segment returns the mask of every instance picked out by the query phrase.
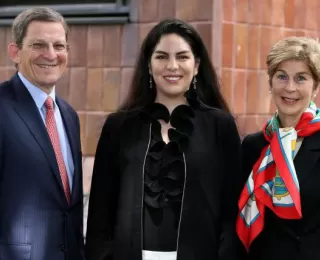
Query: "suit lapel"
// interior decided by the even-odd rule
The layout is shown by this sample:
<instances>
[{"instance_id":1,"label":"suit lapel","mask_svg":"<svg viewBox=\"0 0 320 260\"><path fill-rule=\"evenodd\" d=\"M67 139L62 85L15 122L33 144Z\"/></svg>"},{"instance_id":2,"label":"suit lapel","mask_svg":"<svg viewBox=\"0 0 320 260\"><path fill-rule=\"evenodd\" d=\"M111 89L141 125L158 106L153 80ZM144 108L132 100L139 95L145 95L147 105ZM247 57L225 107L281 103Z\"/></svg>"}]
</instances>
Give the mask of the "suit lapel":
<instances>
[{"instance_id":1,"label":"suit lapel","mask_svg":"<svg viewBox=\"0 0 320 260\"><path fill-rule=\"evenodd\" d=\"M63 188L57 163L53 148L50 140L44 123L42 119L38 109L32 97L17 75L11 79L15 94L14 98L16 102L14 104L14 108L15 110L22 120L27 126L37 142L41 148L51 167L55 178L62 191L63 191Z\"/></svg>"},{"instance_id":2,"label":"suit lapel","mask_svg":"<svg viewBox=\"0 0 320 260\"><path fill-rule=\"evenodd\" d=\"M300 149L294 160L294 163L300 186L305 182L308 176L308 175L313 168L316 163L320 158L320 132L316 132L316 133L310 136L305 138L303 141Z\"/></svg>"},{"instance_id":3,"label":"suit lapel","mask_svg":"<svg viewBox=\"0 0 320 260\"><path fill-rule=\"evenodd\" d=\"M59 108L67 135L71 150L74 166L73 182L72 191L71 198L72 196L72 204L77 202L76 201L76 195L80 193L78 192L82 182L79 178L81 178L81 174L79 174L79 170L78 168L79 166L78 161L81 160L79 152L80 152L78 148L77 147L77 142L76 138L78 137L77 134L76 123L70 112L68 108L62 100L57 97L56 96L56 101Z\"/></svg>"}]
</instances>

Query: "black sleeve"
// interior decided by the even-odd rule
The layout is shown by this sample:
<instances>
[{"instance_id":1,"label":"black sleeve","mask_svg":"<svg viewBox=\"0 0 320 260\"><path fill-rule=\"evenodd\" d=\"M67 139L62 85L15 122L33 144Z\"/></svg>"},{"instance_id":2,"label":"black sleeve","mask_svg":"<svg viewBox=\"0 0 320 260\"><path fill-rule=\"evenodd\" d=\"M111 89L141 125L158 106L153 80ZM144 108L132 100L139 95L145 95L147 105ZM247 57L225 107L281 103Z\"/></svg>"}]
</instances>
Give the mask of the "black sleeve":
<instances>
[{"instance_id":1,"label":"black sleeve","mask_svg":"<svg viewBox=\"0 0 320 260\"><path fill-rule=\"evenodd\" d=\"M119 184L119 175L116 156L117 144L116 138L117 134L116 120L114 114L109 115L103 127L96 151L91 187L89 202L85 251L86 260L112 260L112 248L114 233L115 219L117 207Z\"/></svg>"},{"instance_id":2,"label":"black sleeve","mask_svg":"<svg viewBox=\"0 0 320 260\"><path fill-rule=\"evenodd\" d=\"M238 213L238 200L244 183L242 171L241 143L238 131L233 117L230 118L225 128L220 130L222 134L223 155L224 171L223 173L224 177L222 202L221 225L221 231L219 255L219 260L235 260L244 259L245 250L240 241L236 233L236 221Z\"/></svg>"}]
</instances>

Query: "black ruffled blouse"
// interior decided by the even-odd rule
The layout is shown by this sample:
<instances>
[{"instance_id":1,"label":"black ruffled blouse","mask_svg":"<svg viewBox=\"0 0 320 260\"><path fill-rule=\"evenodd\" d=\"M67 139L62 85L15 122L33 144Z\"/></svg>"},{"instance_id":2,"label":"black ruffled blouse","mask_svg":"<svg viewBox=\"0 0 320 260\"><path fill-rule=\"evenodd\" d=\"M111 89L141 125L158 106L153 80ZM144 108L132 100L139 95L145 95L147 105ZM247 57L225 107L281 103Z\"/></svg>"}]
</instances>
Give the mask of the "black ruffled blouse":
<instances>
[{"instance_id":1,"label":"black ruffled blouse","mask_svg":"<svg viewBox=\"0 0 320 260\"><path fill-rule=\"evenodd\" d=\"M151 128L151 140L145 164L144 189L144 228L143 232L144 238L143 250L160 251L176 251L177 240L185 178L185 162L183 153L188 146L189 139L192 134L194 127L193 118L194 120L194 111L189 105L180 105L174 109L170 115L168 110L163 104L155 103L148 107L147 112L152 125ZM162 138L159 118L170 124L173 127L168 130L169 143L165 143Z\"/></svg>"}]
</instances>

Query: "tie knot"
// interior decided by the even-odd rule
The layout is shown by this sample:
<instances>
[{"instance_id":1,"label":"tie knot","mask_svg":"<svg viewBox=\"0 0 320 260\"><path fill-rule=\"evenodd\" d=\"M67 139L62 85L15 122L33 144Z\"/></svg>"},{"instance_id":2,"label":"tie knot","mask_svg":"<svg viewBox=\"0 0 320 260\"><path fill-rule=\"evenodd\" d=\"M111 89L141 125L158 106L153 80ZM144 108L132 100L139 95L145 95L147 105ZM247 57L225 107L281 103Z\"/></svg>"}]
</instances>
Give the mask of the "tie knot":
<instances>
[{"instance_id":1,"label":"tie knot","mask_svg":"<svg viewBox=\"0 0 320 260\"><path fill-rule=\"evenodd\" d=\"M45 106L47 110L48 108L48 110L53 109L53 99L49 96L48 96L45 102Z\"/></svg>"}]
</instances>

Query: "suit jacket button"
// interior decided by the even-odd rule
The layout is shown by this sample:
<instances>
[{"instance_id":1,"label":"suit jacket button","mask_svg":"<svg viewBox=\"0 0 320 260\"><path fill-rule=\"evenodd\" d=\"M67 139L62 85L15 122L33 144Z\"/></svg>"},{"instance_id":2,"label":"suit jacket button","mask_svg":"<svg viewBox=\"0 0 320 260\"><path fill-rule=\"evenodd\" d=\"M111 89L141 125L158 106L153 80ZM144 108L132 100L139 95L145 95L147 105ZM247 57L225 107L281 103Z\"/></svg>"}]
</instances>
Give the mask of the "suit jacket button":
<instances>
[{"instance_id":1,"label":"suit jacket button","mask_svg":"<svg viewBox=\"0 0 320 260\"><path fill-rule=\"evenodd\" d=\"M67 250L67 248L65 244L62 244L60 245L60 249L62 252L66 252Z\"/></svg>"}]
</instances>

